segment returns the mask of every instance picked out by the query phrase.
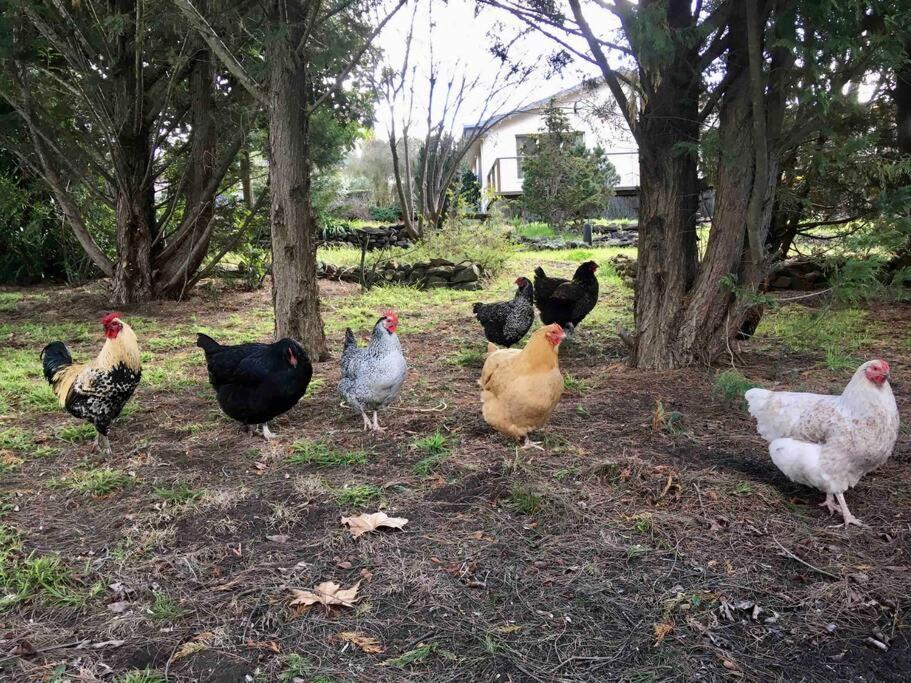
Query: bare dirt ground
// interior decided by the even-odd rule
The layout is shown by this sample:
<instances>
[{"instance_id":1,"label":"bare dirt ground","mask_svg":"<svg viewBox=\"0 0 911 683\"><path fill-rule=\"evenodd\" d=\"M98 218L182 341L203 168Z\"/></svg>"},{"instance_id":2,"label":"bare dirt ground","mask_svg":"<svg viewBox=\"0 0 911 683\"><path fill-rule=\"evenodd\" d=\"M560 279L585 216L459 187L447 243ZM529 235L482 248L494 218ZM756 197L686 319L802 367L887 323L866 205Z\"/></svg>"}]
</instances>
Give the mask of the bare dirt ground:
<instances>
[{"instance_id":1,"label":"bare dirt ground","mask_svg":"<svg viewBox=\"0 0 911 683\"><path fill-rule=\"evenodd\" d=\"M379 436L362 432L360 416L339 405L337 359L314 366L324 384L274 425L280 438L267 444L220 416L200 359L186 363L186 383L139 387L135 412L118 420L112 433L113 457L90 455L88 442L64 443L56 436L61 426L78 423L60 411L19 412L3 419L0 430L17 424L57 451L0 474L1 522L23 535L18 557L59 554L83 603L67 605L42 594L0 612L0 678L5 681L90 680L171 681L908 681L911 677L909 610L911 591L911 441L904 427L892 460L846 495L853 512L871 527L844 529L817 507L821 494L790 483L774 468L743 405L712 396L713 368L654 374L628 369L619 343L581 330L575 342L561 349L561 367L575 379L545 431L546 453L520 451L487 427L480 415L476 365L448 361L459 347L485 348L467 305L425 332L408 333L408 311L400 312L402 341L411 369L401 402L380 417L389 431ZM268 291L252 293L204 292L189 302L157 304L125 312L154 322L159 335L203 325L216 329L232 316L269 311ZM825 370L814 355L788 353L757 342L744 347L742 373L765 386L838 393L851 372ZM899 408L907 419L911 397L911 310L889 306L869 313L885 329L859 355L886 357L892 365ZM93 323L106 306L100 293L45 289L46 298L20 304L5 323ZM328 579L347 587L360 581L359 600L353 608L292 607L290 588L309 589ZM288 462L294 442L322 442L342 452L366 452L366 464L331 467ZM75 470L107 467L127 474L128 484L99 497L55 484ZM403 530L376 531L353 541L339 517L378 510L410 519ZM156 354L195 354L192 335L174 335L173 349L160 342ZM432 460L415 442L437 431L446 438L442 452ZM37 368L40 344L15 332L0 343L34 349ZM375 638L380 652L364 652L346 634ZM325 283L326 302L353 292L345 285ZM74 345L81 359L95 353L99 339ZM190 489L184 501L161 493ZM340 349L342 334L334 330L330 347ZM674 419L655 420L659 404ZM359 483L363 498L343 493Z\"/></svg>"}]
</instances>

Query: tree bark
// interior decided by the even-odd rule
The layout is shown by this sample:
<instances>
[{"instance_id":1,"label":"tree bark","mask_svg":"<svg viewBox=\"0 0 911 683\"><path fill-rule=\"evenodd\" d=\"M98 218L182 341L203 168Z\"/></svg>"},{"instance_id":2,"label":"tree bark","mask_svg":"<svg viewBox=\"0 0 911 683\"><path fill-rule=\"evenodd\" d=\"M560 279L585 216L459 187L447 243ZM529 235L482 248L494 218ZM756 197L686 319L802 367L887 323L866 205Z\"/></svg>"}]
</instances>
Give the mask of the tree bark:
<instances>
[{"instance_id":1,"label":"tree bark","mask_svg":"<svg viewBox=\"0 0 911 683\"><path fill-rule=\"evenodd\" d=\"M270 142L271 228L273 259L272 272L276 337L291 337L300 342L312 358L326 359L328 354L322 321L320 315L316 269L316 223L311 203L311 179L312 165L309 144L309 124L307 94L310 88L307 71L294 56L293 46L297 45L301 37L300 22L291 17L286 35L272 41L270 100ZM295 3L288 3L289 14Z\"/></svg>"},{"instance_id":2,"label":"tree bark","mask_svg":"<svg viewBox=\"0 0 911 683\"><path fill-rule=\"evenodd\" d=\"M699 53L679 42L675 44L673 56L663 68L654 91L647 99L639 119L640 171L639 260L635 297L636 333L631 358L632 365L640 368L665 369L683 366L692 362L691 353L678 343L678 329L687 293L696 275L697 261L696 222L699 194L696 145L699 139L699 73L696 67ZM670 0L667 11L670 23L676 28L683 28L691 22L689 3L682 0Z\"/></svg>"}]
</instances>

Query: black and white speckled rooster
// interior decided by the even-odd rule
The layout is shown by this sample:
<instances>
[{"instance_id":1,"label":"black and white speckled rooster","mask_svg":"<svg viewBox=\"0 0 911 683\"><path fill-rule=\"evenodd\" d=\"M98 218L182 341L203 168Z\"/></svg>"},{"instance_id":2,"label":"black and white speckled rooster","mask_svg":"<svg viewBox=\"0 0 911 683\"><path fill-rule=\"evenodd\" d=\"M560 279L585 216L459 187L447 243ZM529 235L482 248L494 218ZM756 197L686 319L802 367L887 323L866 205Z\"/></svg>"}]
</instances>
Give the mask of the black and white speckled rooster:
<instances>
[{"instance_id":1,"label":"black and white speckled rooster","mask_svg":"<svg viewBox=\"0 0 911 683\"><path fill-rule=\"evenodd\" d=\"M351 328L346 329L344 348L341 360L341 379L338 390L349 405L362 413L364 430L383 431L378 422L377 411L393 402L398 396L407 374L407 365L396 332L399 317L391 310L384 313L374 326L370 343L364 348L359 348ZM373 422L367 417L367 411L373 411Z\"/></svg>"},{"instance_id":2,"label":"black and white speckled rooster","mask_svg":"<svg viewBox=\"0 0 911 683\"><path fill-rule=\"evenodd\" d=\"M121 320L119 313L110 313L101 320L106 340L98 356L89 364L75 364L64 342L55 341L47 345L41 352L44 375L61 404L68 412L93 424L97 432L95 447L108 454L112 451L107 434L110 424L118 416L138 385L141 375L140 352L136 336L131 327Z\"/></svg>"},{"instance_id":3,"label":"black and white speckled rooster","mask_svg":"<svg viewBox=\"0 0 911 683\"><path fill-rule=\"evenodd\" d=\"M534 298L534 288L531 282L525 277L519 277L515 282L518 288L514 297L511 301L507 301L488 304L478 303L473 304L473 311L476 317L483 327L486 339L490 342L500 346L508 348L519 342L529 330L534 320L533 302Z\"/></svg>"}]
</instances>

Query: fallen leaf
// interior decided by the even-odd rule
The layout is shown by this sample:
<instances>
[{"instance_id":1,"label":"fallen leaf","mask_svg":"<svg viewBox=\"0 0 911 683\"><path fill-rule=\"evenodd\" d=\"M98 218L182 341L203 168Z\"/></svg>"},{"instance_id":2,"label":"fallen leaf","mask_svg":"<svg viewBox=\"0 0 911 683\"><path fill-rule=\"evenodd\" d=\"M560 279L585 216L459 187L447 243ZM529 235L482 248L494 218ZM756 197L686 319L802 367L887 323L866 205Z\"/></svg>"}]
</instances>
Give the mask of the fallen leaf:
<instances>
[{"instance_id":1,"label":"fallen leaf","mask_svg":"<svg viewBox=\"0 0 911 683\"><path fill-rule=\"evenodd\" d=\"M656 638L655 646L659 645L665 638L668 635L674 630L674 624L669 622L654 624L654 630Z\"/></svg>"},{"instance_id":2,"label":"fallen leaf","mask_svg":"<svg viewBox=\"0 0 911 683\"><path fill-rule=\"evenodd\" d=\"M495 632L505 634L514 633L522 630L523 626L516 624L511 624L509 625L499 626L494 629Z\"/></svg>"},{"instance_id":3,"label":"fallen leaf","mask_svg":"<svg viewBox=\"0 0 911 683\"><path fill-rule=\"evenodd\" d=\"M272 542L283 544L287 543L290 539L289 535L280 534L278 535L267 535L266 539Z\"/></svg>"},{"instance_id":4,"label":"fallen leaf","mask_svg":"<svg viewBox=\"0 0 911 683\"><path fill-rule=\"evenodd\" d=\"M122 613L128 610L130 606L130 601L118 601L107 604L107 608L108 610L115 613Z\"/></svg>"},{"instance_id":5,"label":"fallen leaf","mask_svg":"<svg viewBox=\"0 0 911 683\"><path fill-rule=\"evenodd\" d=\"M346 631L338 633L338 638L344 641L352 643L366 653L375 654L384 652L385 648L381 646L376 638L355 632Z\"/></svg>"},{"instance_id":6,"label":"fallen leaf","mask_svg":"<svg viewBox=\"0 0 911 683\"><path fill-rule=\"evenodd\" d=\"M361 581L356 582L351 588L341 589L340 585L331 581L321 582L313 591L291 589L294 598L289 604L293 606L298 605L310 606L319 603L327 606L338 605L351 607L358 599L357 594Z\"/></svg>"},{"instance_id":7,"label":"fallen leaf","mask_svg":"<svg viewBox=\"0 0 911 683\"><path fill-rule=\"evenodd\" d=\"M281 647L274 641L270 641L266 642L247 640L245 644L251 649L264 650L270 651L279 654L282 652Z\"/></svg>"},{"instance_id":8,"label":"fallen leaf","mask_svg":"<svg viewBox=\"0 0 911 683\"><path fill-rule=\"evenodd\" d=\"M183 643L177 651L172 658L172 661L176 661L194 654L208 649L208 646L203 642L193 640Z\"/></svg>"},{"instance_id":9,"label":"fallen leaf","mask_svg":"<svg viewBox=\"0 0 911 683\"><path fill-rule=\"evenodd\" d=\"M24 639L20 639L9 653L10 656L24 657L28 657L36 655L37 651L29 641Z\"/></svg>"},{"instance_id":10,"label":"fallen leaf","mask_svg":"<svg viewBox=\"0 0 911 683\"><path fill-rule=\"evenodd\" d=\"M363 534L374 530L380 527L388 527L401 529L409 520L405 518L398 518L390 517L381 511L374 513L367 513L354 517L341 517L341 523L348 526L353 538L357 538Z\"/></svg>"},{"instance_id":11,"label":"fallen leaf","mask_svg":"<svg viewBox=\"0 0 911 683\"><path fill-rule=\"evenodd\" d=\"M366 568L362 568L360 573L361 577L369 582L371 581L374 575L370 570Z\"/></svg>"},{"instance_id":12,"label":"fallen leaf","mask_svg":"<svg viewBox=\"0 0 911 683\"><path fill-rule=\"evenodd\" d=\"M353 565L350 561L341 561L336 564L336 567L343 569L351 569Z\"/></svg>"},{"instance_id":13,"label":"fallen leaf","mask_svg":"<svg viewBox=\"0 0 911 683\"><path fill-rule=\"evenodd\" d=\"M127 641L123 640L109 640L95 643L91 646L95 649L100 649L108 647L115 648L122 646Z\"/></svg>"}]
</instances>

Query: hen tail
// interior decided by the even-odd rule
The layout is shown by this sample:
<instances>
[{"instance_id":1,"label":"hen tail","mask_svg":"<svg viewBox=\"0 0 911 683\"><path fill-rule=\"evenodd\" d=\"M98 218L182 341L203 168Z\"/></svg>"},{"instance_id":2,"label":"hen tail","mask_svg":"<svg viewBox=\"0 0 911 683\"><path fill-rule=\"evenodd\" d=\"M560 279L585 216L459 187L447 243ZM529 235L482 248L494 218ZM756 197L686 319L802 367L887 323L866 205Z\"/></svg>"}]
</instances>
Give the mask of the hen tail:
<instances>
[{"instance_id":1,"label":"hen tail","mask_svg":"<svg viewBox=\"0 0 911 683\"><path fill-rule=\"evenodd\" d=\"M65 405L67 395L82 366L73 365L73 360L65 344L59 340L45 346L40 355L42 360L44 377L50 385L61 405Z\"/></svg>"},{"instance_id":2,"label":"hen tail","mask_svg":"<svg viewBox=\"0 0 911 683\"><path fill-rule=\"evenodd\" d=\"M750 415L757 420L757 430L761 436L769 442L780 437L788 435L789 430L786 424L792 416L788 414L782 414L782 410L771 404L776 403L770 399L774 398L775 392L759 388L753 388L745 392L744 396L747 402Z\"/></svg>"},{"instance_id":3,"label":"hen tail","mask_svg":"<svg viewBox=\"0 0 911 683\"><path fill-rule=\"evenodd\" d=\"M479 314L482 309L483 309L484 305L483 303L478 302L473 304L472 311L476 318Z\"/></svg>"},{"instance_id":4,"label":"hen tail","mask_svg":"<svg viewBox=\"0 0 911 683\"><path fill-rule=\"evenodd\" d=\"M774 463L791 481L819 488L824 482L820 481L820 463L821 445L788 438L780 438L772 441L769 446L769 453Z\"/></svg>"},{"instance_id":5,"label":"hen tail","mask_svg":"<svg viewBox=\"0 0 911 683\"><path fill-rule=\"evenodd\" d=\"M351 328L346 328L345 335L344 345L343 350L343 356L351 352L352 348L357 348L356 338Z\"/></svg>"},{"instance_id":6,"label":"hen tail","mask_svg":"<svg viewBox=\"0 0 911 683\"><path fill-rule=\"evenodd\" d=\"M221 345L206 334L201 333L197 333L197 340L196 345L204 350L205 353L208 354L215 351L221 347Z\"/></svg>"}]
</instances>

